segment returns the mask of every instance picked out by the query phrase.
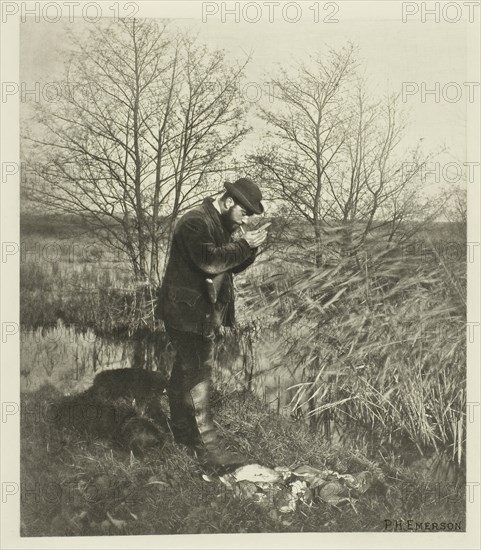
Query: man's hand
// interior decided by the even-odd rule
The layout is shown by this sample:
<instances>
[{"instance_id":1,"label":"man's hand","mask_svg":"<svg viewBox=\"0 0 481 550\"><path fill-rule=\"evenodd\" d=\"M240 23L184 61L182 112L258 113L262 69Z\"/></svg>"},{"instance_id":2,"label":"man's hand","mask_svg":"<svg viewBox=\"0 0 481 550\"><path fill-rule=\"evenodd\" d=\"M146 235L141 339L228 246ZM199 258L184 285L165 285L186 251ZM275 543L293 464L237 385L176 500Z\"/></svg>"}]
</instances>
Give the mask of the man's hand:
<instances>
[{"instance_id":1,"label":"man's hand","mask_svg":"<svg viewBox=\"0 0 481 550\"><path fill-rule=\"evenodd\" d=\"M243 237L248 243L251 248L256 248L260 246L265 240L267 236L267 231L262 228L260 230L250 231L246 232Z\"/></svg>"}]
</instances>

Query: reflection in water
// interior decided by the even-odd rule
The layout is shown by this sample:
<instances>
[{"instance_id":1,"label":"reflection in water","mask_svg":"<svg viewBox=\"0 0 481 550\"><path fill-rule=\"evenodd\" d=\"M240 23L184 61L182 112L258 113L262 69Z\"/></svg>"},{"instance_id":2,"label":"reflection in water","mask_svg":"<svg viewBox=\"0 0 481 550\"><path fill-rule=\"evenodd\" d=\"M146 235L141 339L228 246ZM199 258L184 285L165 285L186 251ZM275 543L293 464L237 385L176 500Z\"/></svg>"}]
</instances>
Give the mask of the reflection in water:
<instances>
[{"instance_id":1,"label":"reflection in water","mask_svg":"<svg viewBox=\"0 0 481 550\"><path fill-rule=\"evenodd\" d=\"M47 381L65 394L83 391L90 386L95 375L99 370L123 368L143 368L169 373L172 365L172 352L165 334L149 334L142 338L109 339L97 336L90 330L80 331L74 327L66 326L59 322L58 326L21 332L21 391L35 391Z\"/></svg>"},{"instance_id":2,"label":"reflection in water","mask_svg":"<svg viewBox=\"0 0 481 550\"><path fill-rule=\"evenodd\" d=\"M338 411L335 416L329 409L313 414L318 404L317 396L307 394L308 405L299 402L299 388L305 381L306 372L297 375L286 366L270 368L271 351L267 345L257 347L247 338L232 334L218 340L215 355L214 375L217 385L228 391L247 389L258 395L273 413L281 415L293 422L304 422L314 431L319 432L334 445L347 445L361 449L364 454L374 460L392 463L393 459L409 467L414 474L428 477L435 480L454 482L464 479L464 465L458 466L444 453L422 455L421 450L408 441L375 433L368 427L361 428L350 419L340 417ZM149 333L140 338L124 339L109 339L97 337L91 330L80 331L59 322L58 326L21 332L21 391L35 391L47 381L65 394L80 392L90 386L95 375L100 370L131 367L160 371L169 376L173 360L173 351L165 333ZM328 392L323 394L324 402L329 402L331 397Z\"/></svg>"}]
</instances>

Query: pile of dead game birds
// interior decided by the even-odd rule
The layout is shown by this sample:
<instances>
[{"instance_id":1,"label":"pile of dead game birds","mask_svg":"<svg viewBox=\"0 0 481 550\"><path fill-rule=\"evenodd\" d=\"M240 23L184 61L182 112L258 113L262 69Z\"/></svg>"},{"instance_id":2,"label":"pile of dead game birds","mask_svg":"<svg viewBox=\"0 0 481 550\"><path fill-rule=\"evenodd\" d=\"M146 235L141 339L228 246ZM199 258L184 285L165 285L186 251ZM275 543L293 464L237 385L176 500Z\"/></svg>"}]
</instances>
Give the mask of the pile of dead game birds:
<instances>
[{"instance_id":1,"label":"pile of dead game birds","mask_svg":"<svg viewBox=\"0 0 481 550\"><path fill-rule=\"evenodd\" d=\"M227 491L237 497L250 499L266 507L272 507L281 513L288 513L296 511L300 505L311 506L322 501L331 505L339 507L349 505L356 511L355 503L375 482L374 476L369 470L353 474L340 474L333 470L317 468L307 465L301 465L291 470L287 467L281 466L272 469L258 464L250 464L239 468L233 472L218 476L202 475L204 481L212 483L221 482Z\"/></svg>"}]
</instances>

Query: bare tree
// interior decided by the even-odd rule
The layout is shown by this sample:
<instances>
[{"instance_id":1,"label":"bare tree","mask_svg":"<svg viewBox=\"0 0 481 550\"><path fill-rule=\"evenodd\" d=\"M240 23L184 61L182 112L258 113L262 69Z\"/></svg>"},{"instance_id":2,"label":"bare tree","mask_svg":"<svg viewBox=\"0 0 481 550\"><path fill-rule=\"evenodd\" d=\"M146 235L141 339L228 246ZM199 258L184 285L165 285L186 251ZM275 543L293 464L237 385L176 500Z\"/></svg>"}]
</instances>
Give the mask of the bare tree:
<instances>
[{"instance_id":1,"label":"bare tree","mask_svg":"<svg viewBox=\"0 0 481 550\"><path fill-rule=\"evenodd\" d=\"M343 152L332 177L328 174L327 201L331 208L324 219L325 223L339 223L343 226L344 244L348 250L354 251L371 235L386 237L388 242L396 238L401 239L406 235L405 224L416 219L420 222L427 218L427 211L420 217L417 205L421 199L421 171L427 161L418 145L407 151L400 149L406 128L406 121L400 109L398 96L391 95L379 100L370 99L365 82L359 79L349 101L345 106L352 114Z\"/></svg>"},{"instance_id":2,"label":"bare tree","mask_svg":"<svg viewBox=\"0 0 481 550\"><path fill-rule=\"evenodd\" d=\"M327 174L333 167L346 141L346 128L348 124L341 100L347 92L347 84L352 76L355 64L352 45L337 52L331 51L327 59L316 59L312 67L301 65L292 79L284 69L272 83L275 108L261 108L261 115L271 129L270 135L277 143L270 151L256 155L257 164L266 169L262 173L275 195L291 204L300 216L309 222L314 229L316 246L315 259L317 264L321 261L321 249L322 221L325 216L325 205L322 200L328 183Z\"/></svg>"},{"instance_id":3,"label":"bare tree","mask_svg":"<svg viewBox=\"0 0 481 550\"><path fill-rule=\"evenodd\" d=\"M222 169L225 161L248 130L244 122L245 107L237 91L237 83L245 66L227 66L223 52L209 51L192 37L172 31L155 21L121 20L112 25L96 27L87 38L77 40L75 53L65 70L69 92L59 102L41 109L37 116L43 130L29 134L30 148L25 154L43 184L31 186L29 192L35 199L55 209L83 216L91 229L111 246L121 250L129 257L136 279L158 282L161 274L159 268L161 247L168 241L174 221L184 207L202 199L209 189L209 175Z\"/></svg>"},{"instance_id":4,"label":"bare tree","mask_svg":"<svg viewBox=\"0 0 481 550\"><path fill-rule=\"evenodd\" d=\"M411 151L408 156L409 163L399 149L406 125L399 112L398 99L392 96L376 101L369 98L364 80L358 77L354 47L352 45L316 58L310 66L301 65L292 77L284 70L273 82L275 108L261 108L261 115L268 125L272 144L250 157L255 161L273 196L292 206L292 210L313 229L315 249L313 262L320 266L326 243L332 240L334 228L341 228L340 235L335 240L351 253L373 232L383 229L394 234L407 218L406 206L408 197L418 189L416 185L423 161L418 150Z\"/></svg>"}]
</instances>

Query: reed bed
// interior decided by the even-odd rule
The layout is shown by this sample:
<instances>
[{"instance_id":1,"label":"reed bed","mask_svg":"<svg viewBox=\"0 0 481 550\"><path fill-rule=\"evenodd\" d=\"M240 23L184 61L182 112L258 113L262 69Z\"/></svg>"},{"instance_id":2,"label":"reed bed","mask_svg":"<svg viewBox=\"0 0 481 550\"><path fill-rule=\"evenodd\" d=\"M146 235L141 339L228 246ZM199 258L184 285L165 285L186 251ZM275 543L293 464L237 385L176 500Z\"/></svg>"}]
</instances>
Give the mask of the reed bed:
<instances>
[{"instance_id":1,"label":"reed bed","mask_svg":"<svg viewBox=\"0 0 481 550\"><path fill-rule=\"evenodd\" d=\"M415 255L416 248L402 247L381 241L371 243L320 267L301 265L297 271L284 272L282 266L289 262L285 255L277 270L270 266L270 272L255 286L256 294L249 293L253 288L242 288L247 307L262 319L262 339L277 341L268 363L286 367L297 373L298 383L293 387L292 408L306 407L308 416L318 418L327 412L341 421L350 421L395 438L407 438L422 452L427 449L447 450L460 465L464 458L466 387L466 350L465 346L466 308L465 296L466 276L464 262L448 262L427 239L422 256Z\"/></svg>"}]
</instances>

